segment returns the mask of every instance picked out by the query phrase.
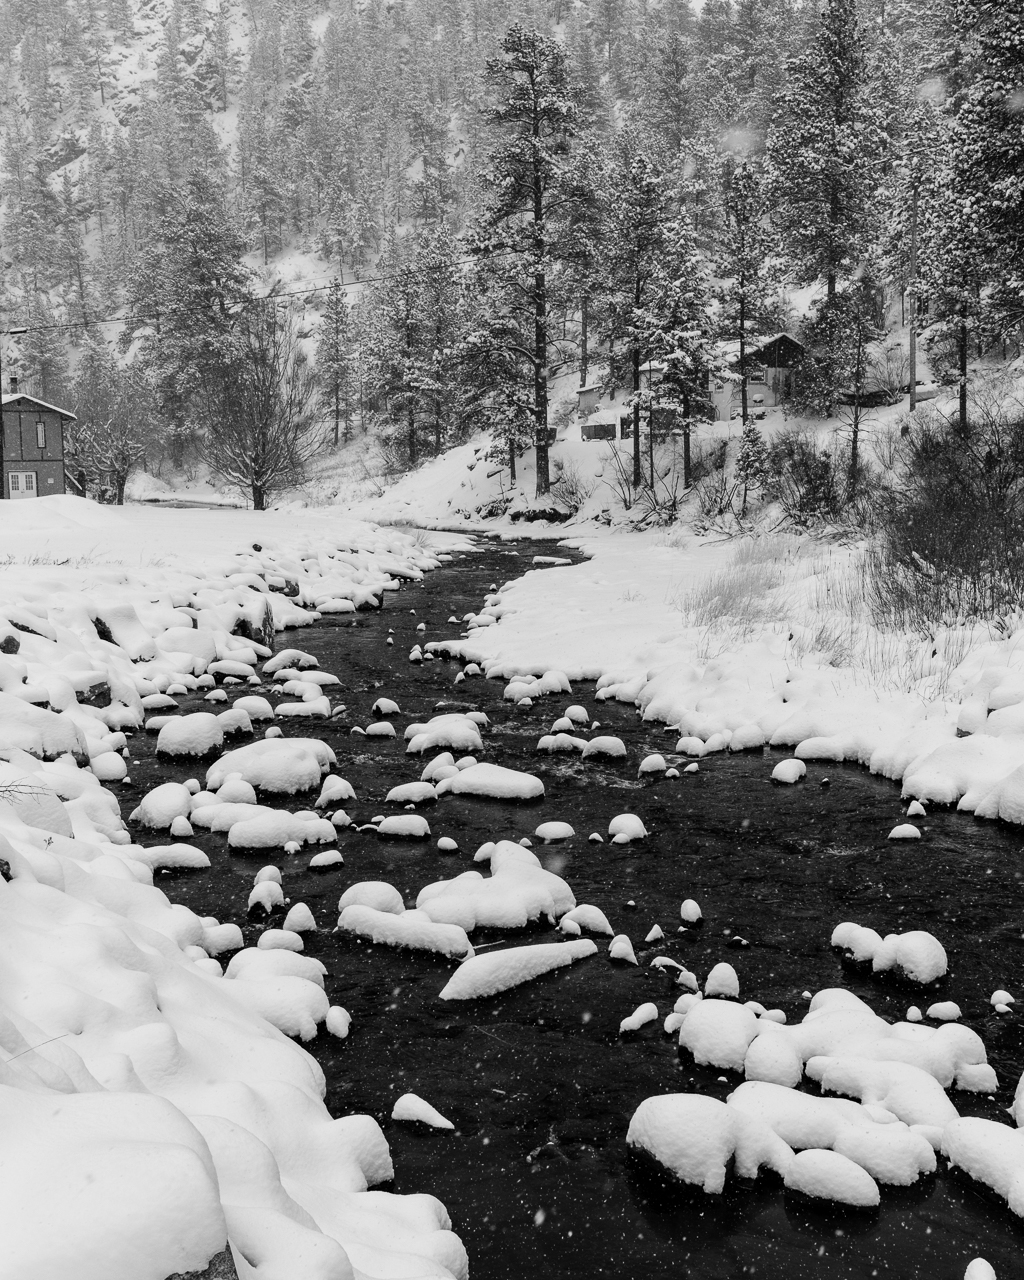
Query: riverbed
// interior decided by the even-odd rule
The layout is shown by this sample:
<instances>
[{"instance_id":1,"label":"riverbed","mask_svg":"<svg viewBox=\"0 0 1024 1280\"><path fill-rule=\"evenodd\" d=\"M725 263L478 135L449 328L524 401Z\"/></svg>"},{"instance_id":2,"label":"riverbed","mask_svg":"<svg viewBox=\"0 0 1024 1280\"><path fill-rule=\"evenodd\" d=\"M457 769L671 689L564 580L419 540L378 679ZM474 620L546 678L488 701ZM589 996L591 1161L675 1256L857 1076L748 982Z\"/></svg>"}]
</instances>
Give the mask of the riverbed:
<instances>
[{"instance_id":1,"label":"riverbed","mask_svg":"<svg viewBox=\"0 0 1024 1280\"><path fill-rule=\"evenodd\" d=\"M253 874L268 861L281 866L287 898L308 903L320 927L305 947L328 967L327 993L354 1016L350 1037L341 1042L324 1031L307 1046L325 1069L331 1113L367 1112L381 1122L393 1150L397 1192L430 1191L445 1203L469 1251L473 1280L542 1277L892 1276L960 1280L967 1261L985 1255L1001 1277L1023 1275L1020 1221L971 1182L944 1170L909 1190L883 1187L881 1208L871 1214L812 1209L797 1203L769 1175L715 1199L664 1184L628 1157L624 1137L633 1110L650 1094L694 1090L724 1099L741 1078L695 1066L656 1023L620 1038L619 1021L647 1000L666 1016L680 990L649 961L667 955L703 976L720 959L735 965L746 998L802 1018L810 991L845 985L895 1021L912 1005L953 998L984 1040L1001 1085L997 1097L953 1092L960 1113L1003 1120L1024 1063L1019 1019L993 1014L987 998L996 987L1015 988L1024 954L1020 831L937 809L921 822L921 842L893 844L885 838L904 813L897 786L854 766L812 763L799 786L777 787L769 776L782 752L706 756L694 775L637 777L637 764L650 751L669 753L677 736L623 704L596 701L591 684L520 708L502 700L503 682L475 678L456 684L457 662L409 663L411 644L457 638L462 628L446 621L480 609L488 589L518 575L551 545L524 540L514 545L489 543L389 597L382 611L339 616L277 637L277 646L302 648L342 680L343 719L282 724L287 735L323 737L358 798L345 806L357 825L398 807L383 803L390 787L419 778L425 759L404 755L403 727L443 710L483 710L491 719L482 759L535 773L546 784L543 802L519 804L451 797L421 808L433 829L429 841L390 842L352 828L339 833L344 865L312 872L308 855L230 856L224 836L195 833L213 863L208 871L161 874L161 888L199 913L238 923L252 946L263 926L245 914ZM554 818L573 824L576 838L534 852L633 941L639 965L612 965L604 955L487 1000L448 1004L437 999L453 965L430 955L371 946L333 932L339 894L358 880L388 880L411 905L422 885L471 868L473 851L487 839L532 837L537 824ZM846 969L828 945L833 926L844 919L889 932L921 927L939 936L951 958L948 978L926 993ZM536 754L536 742L570 701L580 703L629 749L620 762ZM160 781L201 777L207 763L156 759L154 736L132 738L131 782L117 788L126 813ZM409 1090L425 1098L456 1124L452 1133L390 1121L394 1098ZM354 736L381 695L399 702L396 739ZM640 815L651 835L623 847L607 843L608 822L622 811ZM561 935L543 922L522 932L476 931L473 944L555 941ZM702 905L704 925L679 932L679 903L690 896ZM455 855L437 851L442 834L459 842ZM180 700L182 711L209 709L197 696ZM152 833L132 830L141 843L161 843ZM666 937L643 943L655 923ZM292 810L313 801L289 798Z\"/></svg>"}]
</instances>

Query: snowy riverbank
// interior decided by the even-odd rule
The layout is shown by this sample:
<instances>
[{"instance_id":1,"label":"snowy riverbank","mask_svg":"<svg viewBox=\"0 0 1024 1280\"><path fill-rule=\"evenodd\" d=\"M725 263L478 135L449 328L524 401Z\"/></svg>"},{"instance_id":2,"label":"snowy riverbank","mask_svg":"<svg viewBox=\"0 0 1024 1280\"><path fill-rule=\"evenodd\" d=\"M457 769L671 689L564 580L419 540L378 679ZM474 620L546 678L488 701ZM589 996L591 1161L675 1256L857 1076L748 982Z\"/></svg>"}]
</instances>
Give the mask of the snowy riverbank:
<instances>
[{"instance_id":1,"label":"snowy riverbank","mask_svg":"<svg viewBox=\"0 0 1024 1280\"><path fill-rule=\"evenodd\" d=\"M5 1212L2 1277L35 1280L71 1273L81 1280L163 1280L168 1274L202 1270L229 1238L238 1276L272 1280L301 1273L305 1280L466 1275L466 1258L442 1205L431 1197L364 1193L392 1176L390 1153L380 1128L368 1117L331 1118L323 1103L324 1077L317 1063L287 1035L298 1003L343 1031L345 1018L331 1019L315 975L224 981L215 955L238 945L236 929L173 904L152 882L162 854L133 844L120 815L115 789L129 767L124 731L141 727L146 713L175 702L166 690L195 690L218 661L240 672L270 654L262 642L276 629L314 622L319 610L353 611L440 563L408 536L337 518L196 511L112 510L64 497L3 506L0 557L0 798L0 907L4 979L0 1005L0 1100L7 1137L1 1185Z\"/></svg>"},{"instance_id":2,"label":"snowy riverbank","mask_svg":"<svg viewBox=\"0 0 1024 1280\"><path fill-rule=\"evenodd\" d=\"M328 1001L318 961L300 955L301 912L243 951L240 929L172 903L153 883L154 868L209 865L204 851L184 844L135 845L116 797L132 766L130 732L168 720L177 752L221 747L262 715L278 722L239 753L248 763L195 761L207 784L168 782L143 799L175 842L218 811L233 821L227 843L287 851L334 838L324 814L260 808L254 791L307 792L334 763L315 726L338 713L345 685L294 650L270 660L273 632L368 607L467 547L458 536L414 536L321 511L293 513L103 508L64 497L4 507L0 541L0 848L4 981L0 995L1 1099L11 1154L0 1183L10 1217L1 1280L73 1273L82 1280L157 1280L202 1268L229 1243L240 1280L294 1280L343 1280L466 1276L467 1257L442 1204L429 1195L366 1194L393 1174L388 1142L368 1116L331 1117L323 1102L324 1072L294 1039L348 1031L348 1013ZM547 688L568 691L563 677L598 680L597 698L642 706L645 718L679 725L679 756L784 744L806 759L854 760L904 782L906 793L989 815L1024 820L1024 683L1015 640L964 628L926 638L883 633L865 622L860 550L796 538L719 544L681 534L604 534L579 543L591 558L579 565L544 564L540 573L506 552L515 581L492 594L463 639L434 642L498 676L550 673ZM433 908L384 915L435 937L452 913L439 899ZM461 738L423 742L423 750L476 748L478 721L456 714ZM751 1038L722 1066L782 1086L793 1082L745 1063ZM474 774L448 766L436 790L466 790ZM181 716L178 698L205 696L210 710ZM1018 1131L995 1124L979 1133L979 1148ZM328 776L321 795L344 801L346 781ZM459 899L459 942L476 927ZM296 716L308 737L274 738ZM519 874L544 878L513 844ZM685 999L665 1028L684 1033ZM999 1168L1017 1178L1016 1144ZM968 1066L984 1065L984 1053L972 1039ZM961 1089L994 1088L990 1071ZM404 812L391 823L426 825ZM561 917L569 900L542 909ZM277 707L261 696L279 685Z\"/></svg>"},{"instance_id":3,"label":"snowy riverbank","mask_svg":"<svg viewBox=\"0 0 1024 1280\"><path fill-rule=\"evenodd\" d=\"M638 704L646 718L678 725L684 754L790 745L799 758L859 762L880 775L903 781L906 796L952 805L984 817L1024 822L1024 630L1003 634L984 623L937 629L927 637L882 629L869 622L861 548L792 537L714 542L681 532L589 536L568 541L591 557L584 563L529 573L497 594L471 622L467 640L438 646L480 664L490 676L536 675L553 668L598 682L598 696Z\"/></svg>"}]
</instances>

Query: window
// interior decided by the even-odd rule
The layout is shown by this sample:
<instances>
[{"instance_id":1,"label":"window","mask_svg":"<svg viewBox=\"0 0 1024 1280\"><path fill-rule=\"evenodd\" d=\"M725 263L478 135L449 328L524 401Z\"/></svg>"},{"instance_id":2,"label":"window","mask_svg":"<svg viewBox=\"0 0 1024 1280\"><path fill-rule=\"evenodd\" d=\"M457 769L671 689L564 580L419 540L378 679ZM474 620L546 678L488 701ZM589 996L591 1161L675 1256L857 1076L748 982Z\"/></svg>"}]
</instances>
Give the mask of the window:
<instances>
[{"instance_id":1,"label":"window","mask_svg":"<svg viewBox=\"0 0 1024 1280\"><path fill-rule=\"evenodd\" d=\"M40 450L44 450L46 446L46 429L44 421L40 420L36 422L36 430L37 446Z\"/></svg>"},{"instance_id":2,"label":"window","mask_svg":"<svg viewBox=\"0 0 1024 1280\"><path fill-rule=\"evenodd\" d=\"M761 366L751 366L747 368L746 377L748 384L753 383L767 383L767 371L765 367Z\"/></svg>"},{"instance_id":3,"label":"window","mask_svg":"<svg viewBox=\"0 0 1024 1280\"><path fill-rule=\"evenodd\" d=\"M12 493L19 492L21 487L21 478L19 473L12 473L9 478L10 484L10 489Z\"/></svg>"}]
</instances>

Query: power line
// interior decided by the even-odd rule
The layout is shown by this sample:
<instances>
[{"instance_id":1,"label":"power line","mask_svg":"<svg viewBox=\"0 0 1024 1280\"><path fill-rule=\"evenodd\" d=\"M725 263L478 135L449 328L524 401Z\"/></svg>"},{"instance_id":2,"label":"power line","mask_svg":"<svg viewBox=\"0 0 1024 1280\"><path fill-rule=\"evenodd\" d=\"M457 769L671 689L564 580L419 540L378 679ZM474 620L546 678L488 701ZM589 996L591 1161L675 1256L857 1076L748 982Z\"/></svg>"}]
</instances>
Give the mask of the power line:
<instances>
[{"instance_id":1,"label":"power line","mask_svg":"<svg viewBox=\"0 0 1024 1280\"><path fill-rule=\"evenodd\" d=\"M334 288L351 289L374 283L383 283L410 277L420 277L479 261L485 255L477 255L426 268L410 268L389 274L379 274L351 281L333 280L328 284L281 292L271 293L235 304L235 309L240 311L255 303L269 302L292 297L304 297L326 292ZM119 324L152 320L158 322L164 317L189 311L189 307L181 306L147 314L132 313L125 315L12 328L0 330L0 336L13 336L46 331L50 332L94 328L104 325ZM517 250L510 250L485 256L490 259L514 256Z\"/></svg>"}]
</instances>

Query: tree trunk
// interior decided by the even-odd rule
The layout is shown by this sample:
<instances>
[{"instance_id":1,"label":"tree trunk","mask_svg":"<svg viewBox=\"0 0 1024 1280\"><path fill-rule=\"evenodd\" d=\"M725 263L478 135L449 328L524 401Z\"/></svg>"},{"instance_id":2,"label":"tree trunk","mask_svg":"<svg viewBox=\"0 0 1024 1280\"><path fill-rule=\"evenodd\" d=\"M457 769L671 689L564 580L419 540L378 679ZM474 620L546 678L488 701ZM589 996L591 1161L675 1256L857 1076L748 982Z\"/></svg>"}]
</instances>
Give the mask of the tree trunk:
<instances>
[{"instance_id":1,"label":"tree trunk","mask_svg":"<svg viewBox=\"0 0 1024 1280\"><path fill-rule=\"evenodd\" d=\"M532 132L535 144L532 179L534 271L534 402L535 424L536 490L537 498L546 496L550 489L547 387L546 376L547 348L547 313L546 276L544 268L545 236L542 174L539 167L536 146L540 137L540 118L535 104Z\"/></svg>"},{"instance_id":2,"label":"tree trunk","mask_svg":"<svg viewBox=\"0 0 1024 1280\"><path fill-rule=\"evenodd\" d=\"M959 428L961 435L966 436L968 432L968 409L967 400L968 378L968 330L966 306L961 306L958 344L959 366Z\"/></svg>"},{"instance_id":3,"label":"tree trunk","mask_svg":"<svg viewBox=\"0 0 1024 1280\"><path fill-rule=\"evenodd\" d=\"M535 442L536 458L536 496L539 498L548 495L550 488L547 388L545 363L547 351L546 328L546 281L545 274L542 269L535 274L535 333L534 366Z\"/></svg>"},{"instance_id":4,"label":"tree trunk","mask_svg":"<svg viewBox=\"0 0 1024 1280\"><path fill-rule=\"evenodd\" d=\"M336 450L339 446L340 430L340 387L336 378L334 384L334 403L333 407L334 417L333 445Z\"/></svg>"},{"instance_id":5,"label":"tree trunk","mask_svg":"<svg viewBox=\"0 0 1024 1280\"><path fill-rule=\"evenodd\" d=\"M120 506L124 505L125 497L125 492L128 476L124 474L118 474L114 477L115 483L115 504Z\"/></svg>"},{"instance_id":6,"label":"tree trunk","mask_svg":"<svg viewBox=\"0 0 1024 1280\"><path fill-rule=\"evenodd\" d=\"M635 490L642 483L641 460L640 419L639 390L640 390L639 352L635 347L631 356L632 367L632 377L634 400L632 411L633 451L633 463L632 484Z\"/></svg>"},{"instance_id":7,"label":"tree trunk","mask_svg":"<svg viewBox=\"0 0 1024 1280\"><path fill-rule=\"evenodd\" d=\"M251 486L252 492L252 497L253 509L259 511L265 510L265 493L263 487L254 481Z\"/></svg>"},{"instance_id":8,"label":"tree trunk","mask_svg":"<svg viewBox=\"0 0 1024 1280\"><path fill-rule=\"evenodd\" d=\"M409 460L411 466L415 466L417 461L417 448L415 424L415 409L411 402L408 409L407 422L407 437Z\"/></svg>"},{"instance_id":9,"label":"tree trunk","mask_svg":"<svg viewBox=\"0 0 1024 1280\"><path fill-rule=\"evenodd\" d=\"M746 378L746 347L745 332L746 312L744 291L745 287L745 281L742 273L740 277L739 328L739 367L741 382L741 423L743 428L747 426L748 414L748 390Z\"/></svg>"},{"instance_id":10,"label":"tree trunk","mask_svg":"<svg viewBox=\"0 0 1024 1280\"><path fill-rule=\"evenodd\" d=\"M581 300L580 388L586 386L588 377L589 359L588 339L589 335L588 328L589 317L588 312L588 296L584 293Z\"/></svg>"},{"instance_id":11,"label":"tree trunk","mask_svg":"<svg viewBox=\"0 0 1024 1280\"><path fill-rule=\"evenodd\" d=\"M916 334L917 312L917 226L918 194L916 184L913 191L911 219L910 285L909 292L910 313L909 322L909 412L916 412L917 402L916 380L917 368L917 347Z\"/></svg>"},{"instance_id":12,"label":"tree trunk","mask_svg":"<svg viewBox=\"0 0 1024 1280\"><path fill-rule=\"evenodd\" d=\"M689 409L689 396L684 392L683 397L684 420L683 431L683 453L684 467L683 474L684 488L689 488L691 481L691 435Z\"/></svg>"},{"instance_id":13,"label":"tree trunk","mask_svg":"<svg viewBox=\"0 0 1024 1280\"><path fill-rule=\"evenodd\" d=\"M516 459L514 440L510 437L508 443L509 462L510 474L510 484L514 488L517 482Z\"/></svg>"}]
</instances>

